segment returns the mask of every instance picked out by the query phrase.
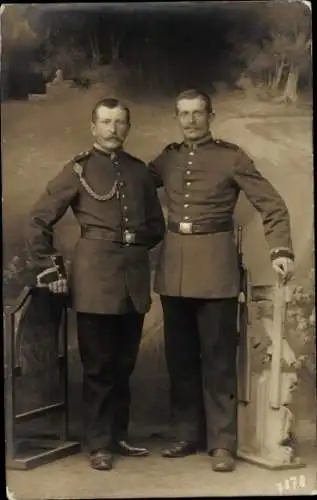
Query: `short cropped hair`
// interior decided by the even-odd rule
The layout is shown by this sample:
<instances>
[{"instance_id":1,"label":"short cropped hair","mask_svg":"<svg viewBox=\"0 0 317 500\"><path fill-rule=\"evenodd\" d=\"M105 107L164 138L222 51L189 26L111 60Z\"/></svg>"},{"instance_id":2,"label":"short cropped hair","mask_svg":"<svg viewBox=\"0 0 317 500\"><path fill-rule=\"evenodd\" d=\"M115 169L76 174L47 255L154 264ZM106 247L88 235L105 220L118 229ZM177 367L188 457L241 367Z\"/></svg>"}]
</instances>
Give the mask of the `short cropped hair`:
<instances>
[{"instance_id":1,"label":"short cropped hair","mask_svg":"<svg viewBox=\"0 0 317 500\"><path fill-rule=\"evenodd\" d=\"M189 89L182 92L177 96L176 101L176 113L177 111L177 105L180 100L185 99L189 99L200 98L205 104L206 110L209 114L213 112L211 99L210 98L206 93L198 89Z\"/></svg>"},{"instance_id":2,"label":"short cropped hair","mask_svg":"<svg viewBox=\"0 0 317 500\"><path fill-rule=\"evenodd\" d=\"M120 101L118 99L112 98L104 98L100 100L94 105L92 112L92 122L96 122L97 115L99 108L104 107L106 107L112 109L118 107L122 108L125 112L126 113L127 123L130 124L130 112L129 108Z\"/></svg>"}]
</instances>

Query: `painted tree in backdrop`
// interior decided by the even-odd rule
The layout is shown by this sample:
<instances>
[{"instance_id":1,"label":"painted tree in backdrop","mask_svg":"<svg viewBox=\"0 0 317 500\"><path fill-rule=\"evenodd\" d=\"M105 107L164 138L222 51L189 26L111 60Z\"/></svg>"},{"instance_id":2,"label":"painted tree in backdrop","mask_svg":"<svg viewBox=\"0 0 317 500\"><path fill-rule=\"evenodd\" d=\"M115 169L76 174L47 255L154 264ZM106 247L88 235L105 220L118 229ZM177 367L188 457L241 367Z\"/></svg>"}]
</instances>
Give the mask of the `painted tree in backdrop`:
<instances>
[{"instance_id":1,"label":"painted tree in backdrop","mask_svg":"<svg viewBox=\"0 0 317 500\"><path fill-rule=\"evenodd\" d=\"M262 36L256 36L247 43L239 38L239 34L234 35L237 49L239 53L239 59L243 61L246 67L245 74L249 76L255 85L263 84L274 96L279 92L278 102L282 101L296 103L298 96L298 90L300 78L309 76L312 62L312 46L311 11L307 6L299 2L282 3L276 2L269 2L262 5L260 4L251 7L258 15L262 30Z\"/></svg>"},{"instance_id":2,"label":"painted tree in backdrop","mask_svg":"<svg viewBox=\"0 0 317 500\"><path fill-rule=\"evenodd\" d=\"M37 8L34 4L16 4L2 6L1 11L1 57L2 83L1 87L2 97L6 98L9 93L10 79L10 74L14 73L24 75L24 79L31 69L31 55L39 46L46 35L46 28L40 21L39 12Z\"/></svg>"},{"instance_id":3,"label":"painted tree in backdrop","mask_svg":"<svg viewBox=\"0 0 317 500\"><path fill-rule=\"evenodd\" d=\"M271 84L274 88L278 88L283 84L283 92L281 98L284 101L296 102L298 97L298 86L300 77L311 71L312 50L311 12L309 8L300 2L295 2L287 5L280 3L267 6L267 14L269 23L272 27L270 31L271 41L271 52L274 59L274 69Z\"/></svg>"},{"instance_id":4,"label":"painted tree in backdrop","mask_svg":"<svg viewBox=\"0 0 317 500\"><path fill-rule=\"evenodd\" d=\"M1 41L3 50L9 50L18 46L24 46L32 48L37 45L39 38L39 34L37 33L32 20L35 7L31 4L25 5L16 4L14 5L7 5L2 8L1 19Z\"/></svg>"}]
</instances>

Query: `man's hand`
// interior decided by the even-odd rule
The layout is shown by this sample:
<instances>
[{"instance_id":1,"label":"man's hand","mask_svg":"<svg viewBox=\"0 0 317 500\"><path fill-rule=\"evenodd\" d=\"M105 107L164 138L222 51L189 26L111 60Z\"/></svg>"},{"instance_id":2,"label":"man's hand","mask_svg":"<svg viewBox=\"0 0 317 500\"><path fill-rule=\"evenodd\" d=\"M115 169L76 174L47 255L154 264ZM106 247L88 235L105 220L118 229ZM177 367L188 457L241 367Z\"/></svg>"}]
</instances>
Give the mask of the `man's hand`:
<instances>
[{"instance_id":1,"label":"man's hand","mask_svg":"<svg viewBox=\"0 0 317 500\"><path fill-rule=\"evenodd\" d=\"M36 286L40 288L48 288L52 293L57 294L67 294L68 292L67 276L65 270L63 262L61 257L52 257L53 263L54 261L54 266L45 269L37 275L36 280Z\"/></svg>"},{"instance_id":2,"label":"man's hand","mask_svg":"<svg viewBox=\"0 0 317 500\"><path fill-rule=\"evenodd\" d=\"M56 281L54 281L48 284L48 288L52 293L57 294L67 294L68 292L68 287L67 280L63 278Z\"/></svg>"},{"instance_id":3,"label":"man's hand","mask_svg":"<svg viewBox=\"0 0 317 500\"><path fill-rule=\"evenodd\" d=\"M293 260L287 257L277 257L277 258L273 260L272 264L273 268L282 278L284 283L288 282L292 277L294 273L294 264Z\"/></svg>"}]
</instances>

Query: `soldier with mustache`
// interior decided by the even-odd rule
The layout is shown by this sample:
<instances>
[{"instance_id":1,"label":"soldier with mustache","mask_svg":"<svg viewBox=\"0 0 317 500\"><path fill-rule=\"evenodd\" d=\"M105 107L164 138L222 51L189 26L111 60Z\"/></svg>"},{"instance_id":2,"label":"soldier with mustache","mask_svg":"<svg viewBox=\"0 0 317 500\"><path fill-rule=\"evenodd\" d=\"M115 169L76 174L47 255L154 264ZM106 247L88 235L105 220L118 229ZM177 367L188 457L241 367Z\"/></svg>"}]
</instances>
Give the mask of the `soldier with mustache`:
<instances>
[{"instance_id":1,"label":"soldier with mustache","mask_svg":"<svg viewBox=\"0 0 317 500\"><path fill-rule=\"evenodd\" d=\"M215 139L209 130L214 116L209 96L194 89L181 93L176 100L176 116L184 138L183 142L170 144L148 167L158 188L164 187L168 212L168 227L158 261L155 280L155 291L160 294L163 310L166 357L170 380L171 406L175 443L161 453L166 457L183 457L197 451L199 441L202 409L206 418L207 450L213 458L213 470L230 472L234 469L237 444L237 402L236 357L238 336L236 327L237 303L240 279L237 250L234 238L233 213L241 190L261 214L273 268L286 282L293 274L293 253L288 209L278 192L257 170L251 158L236 145Z\"/></svg>"},{"instance_id":2,"label":"soldier with mustache","mask_svg":"<svg viewBox=\"0 0 317 500\"><path fill-rule=\"evenodd\" d=\"M133 446L128 439L128 431L130 400L129 380L134 368L139 348L144 318L151 306L149 251L162 240L165 229L164 219L154 184L143 162L124 151L123 144L130 129L130 110L116 99L107 98L98 102L92 111L91 130L94 140L92 149L75 157L64 168L48 185L45 192L33 207L28 219L26 238L39 285L45 282L53 293L66 293L70 287L72 305L77 313L78 344L83 368L83 406L85 425L85 436L92 467L99 470L111 470L113 463L113 453L134 457L148 455L148 449ZM67 280L62 257L54 247L53 240L54 225L65 213L67 208L71 208L80 226L81 234L76 246L72 263L71 276Z\"/></svg>"}]
</instances>

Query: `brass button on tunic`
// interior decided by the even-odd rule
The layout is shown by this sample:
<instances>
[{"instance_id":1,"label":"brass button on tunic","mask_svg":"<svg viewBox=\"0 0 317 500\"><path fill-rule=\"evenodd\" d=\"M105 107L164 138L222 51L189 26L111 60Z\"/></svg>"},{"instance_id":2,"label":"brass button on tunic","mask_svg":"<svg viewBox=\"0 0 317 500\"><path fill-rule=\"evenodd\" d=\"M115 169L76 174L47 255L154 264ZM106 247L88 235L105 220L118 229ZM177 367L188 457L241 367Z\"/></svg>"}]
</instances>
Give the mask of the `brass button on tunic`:
<instances>
[{"instance_id":1,"label":"brass button on tunic","mask_svg":"<svg viewBox=\"0 0 317 500\"><path fill-rule=\"evenodd\" d=\"M262 216L266 238L270 250L281 247L288 248L292 253L292 247L288 209L280 196L272 185L261 174L255 167L253 161L238 147L232 144L210 138L192 150L185 143L169 145L148 167L157 187L165 188L169 221L178 224L184 221L201 224L209 224L213 222L223 222L232 220L240 191L244 191L245 195ZM233 232L229 231L210 234L179 234L167 231L161 253L155 279L155 290L162 295L202 298L220 298L237 296L239 289L239 275L237 254Z\"/></svg>"},{"instance_id":2,"label":"brass button on tunic","mask_svg":"<svg viewBox=\"0 0 317 500\"><path fill-rule=\"evenodd\" d=\"M148 251L163 238L165 227L163 215L153 182L144 163L122 150L113 158L97 149L93 149L86 154L81 155L70 162L63 169L48 185L46 191L32 209L27 226L27 241L35 267L39 270L51 266L51 257L57 253L53 245L53 227L70 206L81 228L94 228L94 235L100 230L100 237L83 236L77 243L73 257L70 281L73 306L78 312L110 314L123 314L134 308L141 313L148 311L150 306L150 275ZM141 234L145 239L147 244L121 244L110 240L117 234L122 234L122 241L125 230ZM105 231L108 236L103 238Z\"/></svg>"}]
</instances>

